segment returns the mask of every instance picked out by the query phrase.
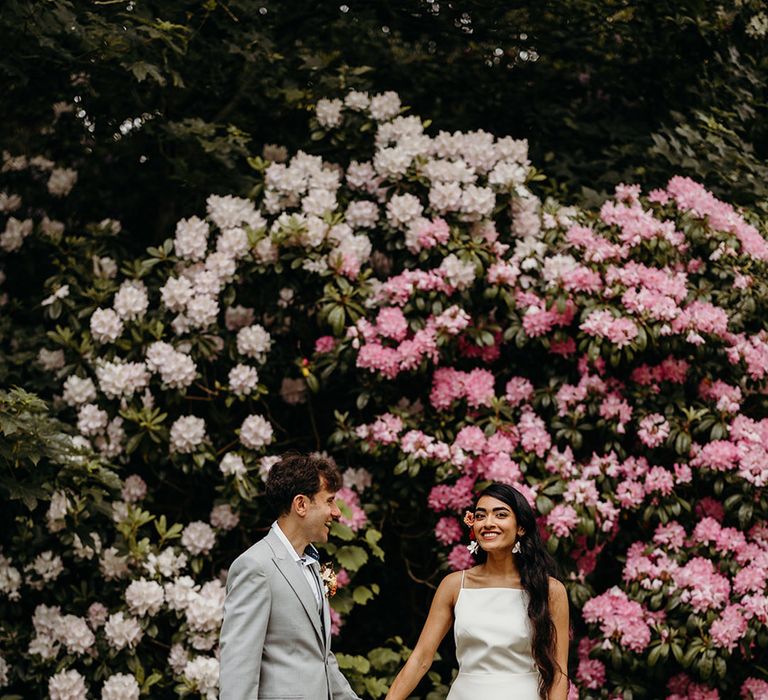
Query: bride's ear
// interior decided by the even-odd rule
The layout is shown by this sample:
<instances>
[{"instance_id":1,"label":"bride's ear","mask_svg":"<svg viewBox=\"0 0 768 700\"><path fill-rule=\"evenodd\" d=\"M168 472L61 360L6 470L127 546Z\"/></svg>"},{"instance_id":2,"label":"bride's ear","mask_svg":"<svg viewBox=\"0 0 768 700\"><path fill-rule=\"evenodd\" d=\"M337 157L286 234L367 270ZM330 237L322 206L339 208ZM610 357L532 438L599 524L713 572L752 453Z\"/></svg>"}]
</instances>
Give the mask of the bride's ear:
<instances>
[{"instance_id":1,"label":"bride's ear","mask_svg":"<svg viewBox=\"0 0 768 700\"><path fill-rule=\"evenodd\" d=\"M521 537L525 535L525 529L523 528L519 528L517 532L518 537Z\"/></svg>"}]
</instances>

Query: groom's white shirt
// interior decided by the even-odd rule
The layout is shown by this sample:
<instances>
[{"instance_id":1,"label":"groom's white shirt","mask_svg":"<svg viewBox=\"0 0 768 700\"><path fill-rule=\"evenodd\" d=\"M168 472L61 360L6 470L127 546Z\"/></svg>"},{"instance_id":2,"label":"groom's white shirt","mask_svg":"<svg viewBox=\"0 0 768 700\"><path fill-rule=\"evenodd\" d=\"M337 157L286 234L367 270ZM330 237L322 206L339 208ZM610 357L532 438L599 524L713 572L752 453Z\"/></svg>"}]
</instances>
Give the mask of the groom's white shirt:
<instances>
[{"instance_id":1,"label":"groom's white shirt","mask_svg":"<svg viewBox=\"0 0 768 700\"><path fill-rule=\"evenodd\" d=\"M330 649L330 613L328 604L319 609L316 590L307 575L313 576L280 529L273 527L266 536L237 558L229 569L220 642L220 700L359 700L340 671L335 657Z\"/></svg>"},{"instance_id":2,"label":"groom's white shirt","mask_svg":"<svg viewBox=\"0 0 768 700\"><path fill-rule=\"evenodd\" d=\"M315 596L319 608L322 605L323 597L317 585L318 580L312 572L309 567L313 565L313 561L310 557L304 556L300 556L281 529L277 521L272 524L271 528L277 535L297 564L303 572L309 586Z\"/></svg>"}]
</instances>

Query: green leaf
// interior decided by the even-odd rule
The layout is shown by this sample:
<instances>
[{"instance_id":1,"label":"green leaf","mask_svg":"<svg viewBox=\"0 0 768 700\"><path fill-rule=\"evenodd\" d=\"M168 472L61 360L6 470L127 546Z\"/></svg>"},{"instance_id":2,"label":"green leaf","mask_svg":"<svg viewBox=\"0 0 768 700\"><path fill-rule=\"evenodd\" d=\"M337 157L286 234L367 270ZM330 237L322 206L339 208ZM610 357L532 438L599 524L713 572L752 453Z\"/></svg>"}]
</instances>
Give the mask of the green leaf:
<instances>
[{"instance_id":1,"label":"green leaf","mask_svg":"<svg viewBox=\"0 0 768 700\"><path fill-rule=\"evenodd\" d=\"M352 572L356 571L368 561L368 555L363 548L355 545L348 545L340 548L336 553L336 560L347 570Z\"/></svg>"},{"instance_id":2,"label":"green leaf","mask_svg":"<svg viewBox=\"0 0 768 700\"><path fill-rule=\"evenodd\" d=\"M374 598L374 595L370 588L363 586L359 586L354 589L353 594L353 599L357 605L364 605L370 600Z\"/></svg>"}]
</instances>

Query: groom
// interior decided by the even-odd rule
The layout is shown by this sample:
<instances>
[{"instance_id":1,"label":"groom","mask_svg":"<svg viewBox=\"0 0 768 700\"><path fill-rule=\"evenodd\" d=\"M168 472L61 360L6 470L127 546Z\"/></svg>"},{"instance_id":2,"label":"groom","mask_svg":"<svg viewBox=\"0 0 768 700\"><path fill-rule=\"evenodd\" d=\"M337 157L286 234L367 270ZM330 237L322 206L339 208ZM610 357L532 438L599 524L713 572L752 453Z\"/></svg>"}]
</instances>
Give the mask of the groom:
<instances>
[{"instance_id":1,"label":"groom","mask_svg":"<svg viewBox=\"0 0 768 700\"><path fill-rule=\"evenodd\" d=\"M287 453L270 469L266 484L266 496L278 516L267 535L237 558L229 569L220 642L220 700L294 699L299 700L359 700L340 671L330 647L331 626L328 602L320 575L317 552L311 542L327 542L331 523L341 516L334 497L343 482L335 465L324 458Z\"/></svg>"}]
</instances>

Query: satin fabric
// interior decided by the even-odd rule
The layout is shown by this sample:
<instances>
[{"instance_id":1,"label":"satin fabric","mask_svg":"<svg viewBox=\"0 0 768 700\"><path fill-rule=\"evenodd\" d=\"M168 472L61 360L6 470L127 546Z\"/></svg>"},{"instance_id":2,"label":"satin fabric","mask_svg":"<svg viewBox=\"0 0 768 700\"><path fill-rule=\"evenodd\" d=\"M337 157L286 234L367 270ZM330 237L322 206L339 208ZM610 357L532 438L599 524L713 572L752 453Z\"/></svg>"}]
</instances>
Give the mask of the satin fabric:
<instances>
[{"instance_id":1,"label":"satin fabric","mask_svg":"<svg viewBox=\"0 0 768 700\"><path fill-rule=\"evenodd\" d=\"M459 671L446 700L539 700L537 684L539 677L531 652L531 636L527 608L527 595L524 590L508 588L466 588L462 586L454 610L454 631Z\"/></svg>"}]
</instances>

